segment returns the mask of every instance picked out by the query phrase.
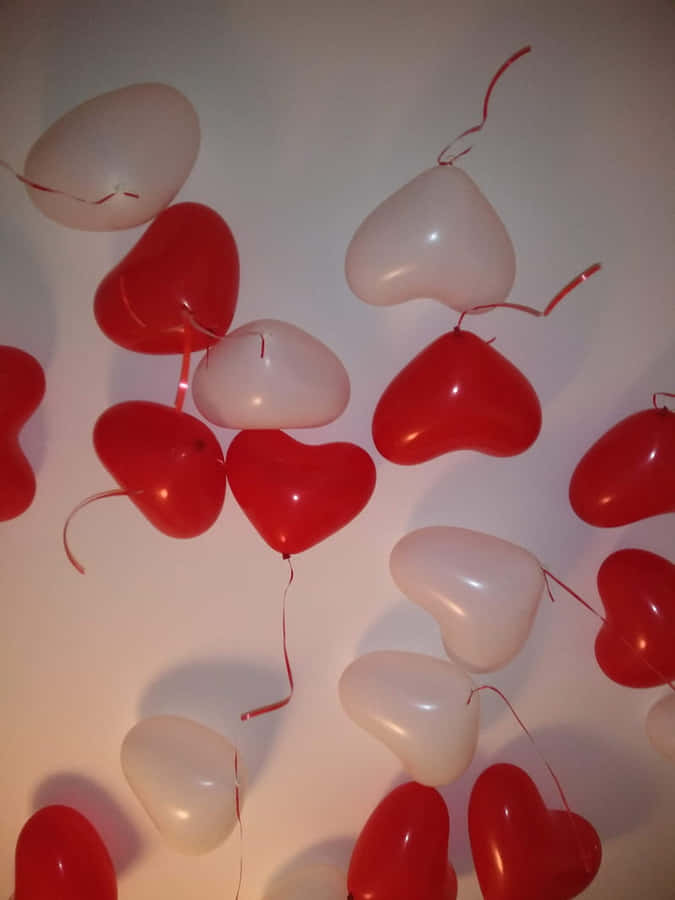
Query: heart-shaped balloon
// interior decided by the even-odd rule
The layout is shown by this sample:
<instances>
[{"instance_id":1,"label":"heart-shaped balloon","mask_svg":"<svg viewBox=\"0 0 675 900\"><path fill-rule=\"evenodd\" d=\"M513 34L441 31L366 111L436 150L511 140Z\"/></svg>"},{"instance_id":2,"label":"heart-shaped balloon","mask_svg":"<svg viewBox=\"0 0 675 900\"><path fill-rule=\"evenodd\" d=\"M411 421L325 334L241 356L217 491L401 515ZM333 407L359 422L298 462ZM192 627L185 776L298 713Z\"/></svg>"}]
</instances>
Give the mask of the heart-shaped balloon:
<instances>
[{"instance_id":1,"label":"heart-shaped balloon","mask_svg":"<svg viewBox=\"0 0 675 900\"><path fill-rule=\"evenodd\" d=\"M324 425L334 420L344 411L350 396L349 377L341 361L326 345L295 325L272 319L263 319L246 324L227 335L216 344L201 361L193 377L192 388L195 404L202 415L216 425L239 429L272 429L310 427Z\"/></svg>"},{"instance_id":2,"label":"heart-shaped balloon","mask_svg":"<svg viewBox=\"0 0 675 900\"><path fill-rule=\"evenodd\" d=\"M409 465L420 463L454 450L474 450L495 456L512 456L523 452L537 439L541 426L541 408L535 390L519 369L490 345L475 334L457 328L440 337L415 357L392 381L381 396L374 413L372 427L374 441L382 456L395 463Z\"/></svg>"},{"instance_id":3,"label":"heart-shaped balloon","mask_svg":"<svg viewBox=\"0 0 675 900\"><path fill-rule=\"evenodd\" d=\"M131 788L168 845L181 853L192 855L207 853L222 844L238 822L237 806L243 799L243 788L238 786L242 778L242 764L235 747L224 736L189 719L171 716L157 716L141 720L127 734L121 747L121 766Z\"/></svg>"},{"instance_id":4,"label":"heart-shaped balloon","mask_svg":"<svg viewBox=\"0 0 675 900\"><path fill-rule=\"evenodd\" d=\"M194 164L200 144L200 131L197 113L184 95L168 84L144 83L128 86L96 96L71 110L51 125L31 148L24 166L25 181L40 184L50 190L27 187L32 203L49 218L73 228L96 231L123 229L143 224L169 204L188 176ZM99 202L111 194L118 194L103 202Z\"/></svg>"},{"instance_id":5,"label":"heart-shaped balloon","mask_svg":"<svg viewBox=\"0 0 675 900\"><path fill-rule=\"evenodd\" d=\"M525 549L497 537L461 528L437 526L419 529L404 536L394 547L390 556L391 574L399 589L411 600L426 609L438 622L447 654L464 668L476 672L489 672L506 665L522 648L530 632L544 585L543 571L537 559Z\"/></svg>"},{"instance_id":6,"label":"heart-shaped balloon","mask_svg":"<svg viewBox=\"0 0 675 900\"><path fill-rule=\"evenodd\" d=\"M607 676L619 684L637 688L651 687L675 679L675 565L663 557L642 549L623 549L606 558L598 572L597 581L607 620L598 633L595 644L595 655L600 666Z\"/></svg>"},{"instance_id":7,"label":"heart-shaped balloon","mask_svg":"<svg viewBox=\"0 0 675 900\"><path fill-rule=\"evenodd\" d=\"M34 357L22 350L9 346L0 346L0 521L12 519L23 513L31 504L35 495L36 485L34 472L19 443L20 431L39 405L45 392L45 377L41 366Z\"/></svg>"},{"instance_id":8,"label":"heart-shaped balloon","mask_svg":"<svg viewBox=\"0 0 675 900\"><path fill-rule=\"evenodd\" d=\"M271 548L285 555L299 553L330 536L351 521L365 506L373 493L376 477L375 466L369 454L359 446L344 442L319 445L304 444L277 430L241 431L230 444L226 459L228 479L233 495L253 525Z\"/></svg>"},{"instance_id":9,"label":"heart-shaped balloon","mask_svg":"<svg viewBox=\"0 0 675 900\"><path fill-rule=\"evenodd\" d=\"M411 782L393 789L377 806L362 829L352 852L347 880L350 900L454 900L456 893L456 875L448 862L449 818L445 801L435 789Z\"/></svg>"},{"instance_id":10,"label":"heart-shaped balloon","mask_svg":"<svg viewBox=\"0 0 675 900\"><path fill-rule=\"evenodd\" d=\"M459 312L476 306L504 302L511 289L515 276L515 256L512 243L497 213L468 175L456 166L439 165L420 174L377 207L358 228L348 247L345 268L347 280L352 291L365 302L381 306L397 304L415 298L433 298Z\"/></svg>"},{"instance_id":11,"label":"heart-shaped balloon","mask_svg":"<svg viewBox=\"0 0 675 900\"><path fill-rule=\"evenodd\" d=\"M665 408L643 410L625 418L604 434L584 455L573 472L569 488L571 506L579 517L590 524L599 527L621 526L649 517L675 511L675 413Z\"/></svg>"},{"instance_id":12,"label":"heart-shaped balloon","mask_svg":"<svg viewBox=\"0 0 675 900\"><path fill-rule=\"evenodd\" d=\"M226 332L233 318L239 286L239 264L237 247L227 223L210 207L196 203L179 203L160 213L129 252L104 278L95 293L94 310L98 324L108 337L121 346L134 351L153 354L183 353L185 346L185 331L189 326L191 347L195 350L208 347ZM190 318L205 330L190 326Z\"/></svg>"},{"instance_id":13,"label":"heart-shaped balloon","mask_svg":"<svg viewBox=\"0 0 675 900\"><path fill-rule=\"evenodd\" d=\"M332 865L318 864L295 869L275 881L265 892L263 900L345 900L347 893L345 873L340 869Z\"/></svg>"},{"instance_id":14,"label":"heart-shaped balloon","mask_svg":"<svg viewBox=\"0 0 675 900\"><path fill-rule=\"evenodd\" d=\"M208 427L196 418L169 406L145 401L130 401L110 407L97 420L93 434L94 446L101 461L136 506L153 525L168 536L179 538L195 537L211 527L221 511L225 497L226 483L224 459L220 445Z\"/></svg>"},{"instance_id":15,"label":"heart-shaped balloon","mask_svg":"<svg viewBox=\"0 0 675 900\"><path fill-rule=\"evenodd\" d=\"M582 892L593 880L600 866L602 852L599 838L593 827L583 818L575 813L547 809L534 783L522 769L510 764L497 764L486 769L477 780L471 794L468 815L470 841L477 876L484 900L570 900Z\"/></svg>"},{"instance_id":16,"label":"heart-shaped balloon","mask_svg":"<svg viewBox=\"0 0 675 900\"><path fill-rule=\"evenodd\" d=\"M117 885L114 867L108 852L96 829L82 814L70 807L59 805L46 806L34 813L24 826L17 840L15 856L15 890L13 900L113 900L117 899Z\"/></svg>"},{"instance_id":17,"label":"heart-shaped balloon","mask_svg":"<svg viewBox=\"0 0 675 900\"><path fill-rule=\"evenodd\" d=\"M675 693L671 693L657 701L650 709L646 719L646 733L654 749L666 759L675 763Z\"/></svg>"},{"instance_id":18,"label":"heart-shaped balloon","mask_svg":"<svg viewBox=\"0 0 675 900\"><path fill-rule=\"evenodd\" d=\"M339 697L344 710L353 721L387 746L399 759L410 776L421 784L432 786L449 784L461 775L471 763L477 743L479 723L479 695L475 694L469 703L474 684L463 670L449 661L421 654L401 651L375 651L359 657L346 668L339 681Z\"/></svg>"}]
</instances>

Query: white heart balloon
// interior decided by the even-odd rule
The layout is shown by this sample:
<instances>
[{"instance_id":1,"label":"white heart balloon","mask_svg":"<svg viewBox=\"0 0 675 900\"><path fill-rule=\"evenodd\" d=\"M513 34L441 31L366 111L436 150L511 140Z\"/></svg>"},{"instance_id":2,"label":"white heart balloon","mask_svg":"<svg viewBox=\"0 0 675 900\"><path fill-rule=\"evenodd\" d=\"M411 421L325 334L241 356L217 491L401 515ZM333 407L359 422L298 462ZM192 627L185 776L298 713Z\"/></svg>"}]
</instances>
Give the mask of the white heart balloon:
<instances>
[{"instance_id":1,"label":"white heart balloon","mask_svg":"<svg viewBox=\"0 0 675 900\"><path fill-rule=\"evenodd\" d=\"M131 788L168 845L180 852L191 855L207 853L223 843L237 823L235 763L236 748L223 736L189 719L170 716L157 716L141 720L127 734L121 747L121 766ZM242 764L238 759L239 781L242 781ZM240 803L243 799L243 788L240 788Z\"/></svg>"},{"instance_id":2,"label":"white heart balloon","mask_svg":"<svg viewBox=\"0 0 675 900\"><path fill-rule=\"evenodd\" d=\"M451 662L421 654L402 651L377 651L362 656L349 665L342 675L339 684L339 695L344 710L352 720L382 742L398 757L411 778L423 785L437 786L451 783L465 771L473 758L478 737L480 696L476 693L468 704L474 684L467 674Z\"/></svg>"},{"instance_id":3,"label":"white heart balloon","mask_svg":"<svg viewBox=\"0 0 675 900\"><path fill-rule=\"evenodd\" d=\"M472 180L464 171L452 165L439 165L420 174L377 207L356 230L347 250L345 268L347 280L352 291L365 302L380 306L395 305L414 298L432 298L458 311L467 310L475 306L505 302L515 280L515 254L511 240L497 213Z\"/></svg>"},{"instance_id":4,"label":"white heart balloon","mask_svg":"<svg viewBox=\"0 0 675 900\"><path fill-rule=\"evenodd\" d=\"M335 419L344 411L350 396L349 377L341 361L326 345L295 325L272 319L261 319L244 325L222 338L201 361L194 375L192 389L195 403L202 416L216 425L239 429L276 429L310 427L327 424Z\"/></svg>"},{"instance_id":5,"label":"white heart balloon","mask_svg":"<svg viewBox=\"0 0 675 900\"><path fill-rule=\"evenodd\" d=\"M410 532L396 544L390 555L390 570L395 583L406 596L429 612L439 624L445 648L449 656L471 672L488 672L501 668L518 653L529 636L544 585L544 576L540 563L532 554L517 545L490 535L466 529L446 526L433 526Z\"/></svg>"},{"instance_id":6,"label":"white heart balloon","mask_svg":"<svg viewBox=\"0 0 675 900\"><path fill-rule=\"evenodd\" d=\"M275 880L265 893L263 900L345 900L348 892L346 874L340 869L332 865L319 864L295 870L280 878Z\"/></svg>"},{"instance_id":7,"label":"white heart balloon","mask_svg":"<svg viewBox=\"0 0 675 900\"><path fill-rule=\"evenodd\" d=\"M671 693L658 700L650 709L646 719L646 731L650 742L656 751L666 759L675 763L675 693Z\"/></svg>"},{"instance_id":8,"label":"white heart balloon","mask_svg":"<svg viewBox=\"0 0 675 900\"><path fill-rule=\"evenodd\" d=\"M184 95L171 86L155 82L132 85L96 96L67 112L47 129L29 151L23 173L28 180L58 191L54 193L26 187L35 206L51 219L76 229L98 231L117 230L139 225L149 220L170 203L188 176L194 164L200 144L200 129L197 113ZM74 199L97 200L112 193L118 194L100 205ZM124 191L138 194L138 198L123 196Z\"/></svg>"}]
</instances>

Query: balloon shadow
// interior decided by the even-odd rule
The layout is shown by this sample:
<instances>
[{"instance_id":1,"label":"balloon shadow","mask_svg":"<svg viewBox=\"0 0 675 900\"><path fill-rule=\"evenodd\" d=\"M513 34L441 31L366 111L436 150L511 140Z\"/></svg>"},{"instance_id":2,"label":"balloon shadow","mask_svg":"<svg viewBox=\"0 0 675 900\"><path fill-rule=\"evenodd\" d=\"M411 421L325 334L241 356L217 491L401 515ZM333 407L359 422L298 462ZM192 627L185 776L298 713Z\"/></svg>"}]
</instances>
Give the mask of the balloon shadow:
<instances>
[{"instance_id":1,"label":"balloon shadow","mask_svg":"<svg viewBox=\"0 0 675 900\"><path fill-rule=\"evenodd\" d=\"M33 807L35 811L48 805L65 805L76 809L86 817L98 831L109 852L118 876L131 867L142 856L143 842L137 830L114 798L103 788L91 779L77 773L67 772L59 772L49 777L37 786L33 796Z\"/></svg>"},{"instance_id":2,"label":"balloon shadow","mask_svg":"<svg viewBox=\"0 0 675 900\"><path fill-rule=\"evenodd\" d=\"M139 713L142 718L160 715L171 715L189 718L226 735L238 747L247 775L249 789L264 768L273 747L283 714L283 710L242 723L240 716L243 712L283 697L286 692L283 671L246 662L214 658L209 658L178 665L163 674L147 687L139 702Z\"/></svg>"},{"instance_id":3,"label":"balloon shadow","mask_svg":"<svg viewBox=\"0 0 675 900\"><path fill-rule=\"evenodd\" d=\"M276 869L266 885L265 891L267 892L273 889L276 883L282 881L295 870L322 865L330 865L342 869L346 873L355 841L354 837L345 836L330 839L307 847L298 853L291 859Z\"/></svg>"}]
</instances>

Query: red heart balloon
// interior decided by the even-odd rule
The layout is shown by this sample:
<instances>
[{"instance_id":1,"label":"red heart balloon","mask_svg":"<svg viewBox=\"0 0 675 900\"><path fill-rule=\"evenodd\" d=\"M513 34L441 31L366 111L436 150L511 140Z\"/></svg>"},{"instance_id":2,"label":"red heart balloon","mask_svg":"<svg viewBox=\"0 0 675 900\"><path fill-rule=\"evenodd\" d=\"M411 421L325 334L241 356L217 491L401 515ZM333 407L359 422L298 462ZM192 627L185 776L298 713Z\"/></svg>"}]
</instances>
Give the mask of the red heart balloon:
<instances>
[{"instance_id":1,"label":"red heart balloon","mask_svg":"<svg viewBox=\"0 0 675 900\"><path fill-rule=\"evenodd\" d=\"M156 354L182 353L185 345L186 304L197 322L216 335L210 336L201 331L191 330L192 350L207 348L226 332L233 318L239 286L239 260L235 242L227 223L212 208L196 203L179 203L164 210L155 219L135 246L101 282L95 295L94 308L96 319L103 332L116 343L133 351Z\"/></svg>"},{"instance_id":2,"label":"red heart balloon","mask_svg":"<svg viewBox=\"0 0 675 900\"><path fill-rule=\"evenodd\" d=\"M593 827L582 816L564 811L552 811L547 809L534 783L521 768L509 764L498 764L490 767L479 776L471 793L468 815L470 840L477 877L485 900L569 900L583 891L597 874L601 860L601 843Z\"/></svg>"},{"instance_id":3,"label":"red heart balloon","mask_svg":"<svg viewBox=\"0 0 675 900\"><path fill-rule=\"evenodd\" d=\"M457 884L454 869L448 864L449 818L445 801L436 789L411 782L395 788L378 805L368 819L361 832L352 852L347 879L350 900L455 900Z\"/></svg>"},{"instance_id":4,"label":"red heart balloon","mask_svg":"<svg viewBox=\"0 0 675 900\"><path fill-rule=\"evenodd\" d=\"M625 418L603 435L586 453L578 464L572 476L569 489L570 502L577 515L589 524L600 527L622 526L648 517L675 511L675 413L665 408L644 410Z\"/></svg>"},{"instance_id":5,"label":"red heart balloon","mask_svg":"<svg viewBox=\"0 0 675 900\"><path fill-rule=\"evenodd\" d=\"M598 663L607 676L619 684L637 688L652 687L675 679L675 565L659 555L640 549L623 549L612 554L602 563L597 578L598 588L606 612L607 624L603 625L596 638L595 653Z\"/></svg>"},{"instance_id":6,"label":"red heart balloon","mask_svg":"<svg viewBox=\"0 0 675 900\"><path fill-rule=\"evenodd\" d=\"M17 517L29 507L34 497L36 488L35 476L29 462L19 445L19 434L23 426L39 406L45 391L45 377L42 368L35 358L20 349L9 346L0 346L0 522Z\"/></svg>"},{"instance_id":7,"label":"red heart balloon","mask_svg":"<svg viewBox=\"0 0 675 900\"><path fill-rule=\"evenodd\" d=\"M404 465L417 464L454 450L469 449L495 456L509 456L521 453L535 441L541 428L541 409L537 395L529 381L514 365L490 345L475 334L456 328L440 337L414 358L393 380L384 392L376 407L372 424L374 442L382 455L390 461Z\"/></svg>"},{"instance_id":8,"label":"red heart balloon","mask_svg":"<svg viewBox=\"0 0 675 900\"><path fill-rule=\"evenodd\" d=\"M123 489L129 492L129 498L155 527L171 537L182 538L194 537L206 531L216 520L222 508L225 496L226 482L224 459L220 444L207 426L192 416L165 405L142 401L120 403L108 409L97 420L93 435L94 446L101 461Z\"/></svg>"},{"instance_id":9,"label":"red heart balloon","mask_svg":"<svg viewBox=\"0 0 675 900\"><path fill-rule=\"evenodd\" d=\"M269 546L285 555L299 553L328 537L351 521L365 506L373 492L376 478L374 463L366 451L352 443L333 443L315 446L304 444L277 430L246 430L239 432L229 446L226 461L228 479L235 498L249 519Z\"/></svg>"},{"instance_id":10,"label":"red heart balloon","mask_svg":"<svg viewBox=\"0 0 675 900\"><path fill-rule=\"evenodd\" d=\"M117 887L115 871L107 850L96 830L86 818L74 809L66 806L54 805L39 810L25 824L17 840L15 859L15 887L14 900L117 900Z\"/></svg>"}]
</instances>

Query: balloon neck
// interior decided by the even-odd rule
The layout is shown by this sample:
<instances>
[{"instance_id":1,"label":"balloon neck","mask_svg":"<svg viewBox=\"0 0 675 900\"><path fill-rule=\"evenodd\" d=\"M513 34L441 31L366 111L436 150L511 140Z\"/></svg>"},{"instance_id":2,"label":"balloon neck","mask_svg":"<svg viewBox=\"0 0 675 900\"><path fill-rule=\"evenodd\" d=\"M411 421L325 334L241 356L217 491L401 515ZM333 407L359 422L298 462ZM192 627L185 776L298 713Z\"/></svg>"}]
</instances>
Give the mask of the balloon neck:
<instances>
[{"instance_id":1,"label":"balloon neck","mask_svg":"<svg viewBox=\"0 0 675 900\"><path fill-rule=\"evenodd\" d=\"M289 560L290 558L290 553L283 553L282 555L282 559L285 560Z\"/></svg>"}]
</instances>

